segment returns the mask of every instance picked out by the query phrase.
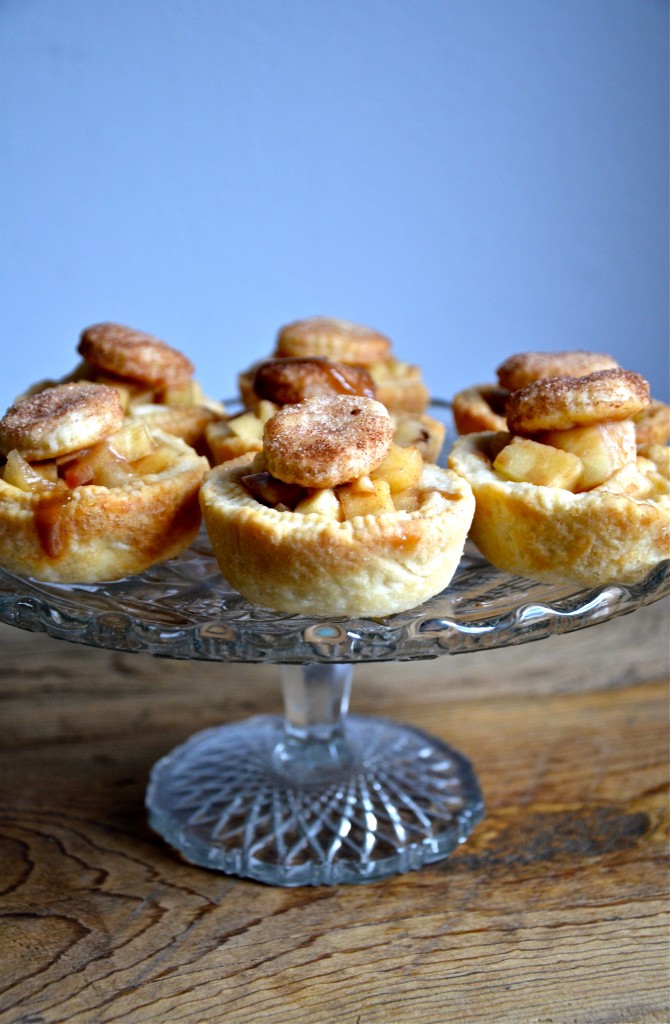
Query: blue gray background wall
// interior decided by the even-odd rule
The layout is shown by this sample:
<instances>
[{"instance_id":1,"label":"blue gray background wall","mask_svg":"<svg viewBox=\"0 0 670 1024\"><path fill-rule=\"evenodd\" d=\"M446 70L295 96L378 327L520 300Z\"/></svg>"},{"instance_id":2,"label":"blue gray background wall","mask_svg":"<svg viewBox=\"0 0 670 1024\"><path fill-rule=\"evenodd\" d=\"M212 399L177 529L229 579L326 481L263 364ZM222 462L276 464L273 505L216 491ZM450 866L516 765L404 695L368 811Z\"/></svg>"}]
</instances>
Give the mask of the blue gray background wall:
<instances>
[{"instance_id":1,"label":"blue gray background wall","mask_svg":"<svg viewBox=\"0 0 670 1024\"><path fill-rule=\"evenodd\" d=\"M35 377L60 375L72 368L78 331L89 323L110 318L147 330L190 353L208 390L220 396L234 392L237 371L270 352L279 324L314 313L342 316L374 326L391 335L397 355L421 363L434 393L447 396L470 382L490 380L503 357L528 348L585 347L608 351L650 378L655 394L668 398L668 7L662 0L4 0L0 5L0 101L3 349L2 406Z\"/></svg>"}]
</instances>

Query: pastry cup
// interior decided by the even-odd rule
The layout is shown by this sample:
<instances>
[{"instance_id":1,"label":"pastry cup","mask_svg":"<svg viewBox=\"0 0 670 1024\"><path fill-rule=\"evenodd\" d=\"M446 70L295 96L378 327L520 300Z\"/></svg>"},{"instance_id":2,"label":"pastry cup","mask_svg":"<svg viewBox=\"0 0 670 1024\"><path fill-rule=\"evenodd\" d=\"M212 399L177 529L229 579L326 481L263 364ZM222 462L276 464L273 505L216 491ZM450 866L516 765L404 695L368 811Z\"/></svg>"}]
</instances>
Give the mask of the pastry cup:
<instances>
[{"instance_id":1,"label":"pastry cup","mask_svg":"<svg viewBox=\"0 0 670 1024\"><path fill-rule=\"evenodd\" d=\"M201 502L206 527L222 574L247 600L278 611L303 614L382 617L417 605L443 590L452 578L460 559L475 505L469 485L452 472L430 465L424 466L420 487L423 497L418 511L359 516L343 523L316 513L305 514L277 510L257 502L239 480L249 469L253 456L247 455L210 471L201 490Z\"/></svg>"},{"instance_id":2,"label":"pastry cup","mask_svg":"<svg viewBox=\"0 0 670 1024\"><path fill-rule=\"evenodd\" d=\"M510 392L495 384L482 384L463 389L455 394L452 401L452 411L457 432L461 435L489 431L503 431L507 429L505 413L505 401Z\"/></svg>"},{"instance_id":3,"label":"pastry cup","mask_svg":"<svg viewBox=\"0 0 670 1024\"><path fill-rule=\"evenodd\" d=\"M207 460L197 454L179 438L160 431L151 431L154 439L173 453L173 460L160 472L134 478L119 487L86 485L55 492L48 490L25 491L0 480L0 565L17 574L52 582L91 583L117 579L142 572L150 566L176 556L189 545L197 534L201 520L198 495L200 485L208 466Z\"/></svg>"},{"instance_id":4,"label":"pastry cup","mask_svg":"<svg viewBox=\"0 0 670 1024\"><path fill-rule=\"evenodd\" d=\"M131 403L128 412L133 417L143 420L150 429L158 429L180 438L188 445L203 453L207 452L205 437L209 426L222 420L224 414L223 405L176 405L172 406L156 403Z\"/></svg>"},{"instance_id":5,"label":"pastry cup","mask_svg":"<svg viewBox=\"0 0 670 1024\"><path fill-rule=\"evenodd\" d=\"M473 489L477 505L469 535L480 551L492 564L507 572L549 582L582 584L592 586L618 582L629 584L638 581L660 561L670 556L670 483L659 460L656 467L664 483L657 485L653 497L640 499L600 488L575 494L561 488L511 482L494 470L490 456L491 431L463 436L456 440L448 460L450 468L466 479Z\"/></svg>"},{"instance_id":6,"label":"pastry cup","mask_svg":"<svg viewBox=\"0 0 670 1024\"><path fill-rule=\"evenodd\" d=\"M392 412L424 413L430 402L430 394L422 378L421 369L417 366L391 358L382 362L374 363L367 368L375 384L377 399Z\"/></svg>"}]
</instances>

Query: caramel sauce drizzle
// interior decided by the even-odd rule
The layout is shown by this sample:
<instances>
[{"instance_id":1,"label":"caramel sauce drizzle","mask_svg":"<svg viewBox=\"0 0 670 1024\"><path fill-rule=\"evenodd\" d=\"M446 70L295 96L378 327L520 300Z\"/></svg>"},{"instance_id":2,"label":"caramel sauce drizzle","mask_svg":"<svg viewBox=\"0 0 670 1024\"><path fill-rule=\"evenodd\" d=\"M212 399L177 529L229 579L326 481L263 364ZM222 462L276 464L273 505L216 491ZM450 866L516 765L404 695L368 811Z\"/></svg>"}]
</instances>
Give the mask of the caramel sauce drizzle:
<instances>
[{"instance_id":1,"label":"caramel sauce drizzle","mask_svg":"<svg viewBox=\"0 0 670 1024\"><path fill-rule=\"evenodd\" d=\"M65 531L63 527L62 511L69 503L73 496L72 490L59 488L46 494L39 499L34 512L36 530L41 544L48 557L55 559L61 555L65 546Z\"/></svg>"},{"instance_id":2,"label":"caramel sauce drizzle","mask_svg":"<svg viewBox=\"0 0 670 1024\"><path fill-rule=\"evenodd\" d=\"M359 368L352 370L352 380L347 379L339 365L322 356L297 356L293 357L283 357L266 361L257 365L253 380L253 388L258 397L282 403L277 397L275 383L272 379L272 366L292 366L298 368L303 365L308 370L319 373L326 389L324 393L369 397L375 398L374 385L368 383L368 375ZM295 401L300 400L299 392L302 387L297 379L290 385L283 381L279 385L279 389L294 389L296 393Z\"/></svg>"}]
</instances>

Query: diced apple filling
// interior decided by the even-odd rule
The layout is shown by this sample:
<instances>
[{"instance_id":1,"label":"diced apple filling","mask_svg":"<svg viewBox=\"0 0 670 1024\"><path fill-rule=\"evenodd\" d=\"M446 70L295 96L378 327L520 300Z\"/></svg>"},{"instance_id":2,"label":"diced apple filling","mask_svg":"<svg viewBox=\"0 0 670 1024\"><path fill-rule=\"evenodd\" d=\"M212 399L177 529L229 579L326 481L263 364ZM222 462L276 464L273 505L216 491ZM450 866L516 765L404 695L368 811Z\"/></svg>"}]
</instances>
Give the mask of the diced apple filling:
<instances>
[{"instance_id":1,"label":"diced apple filling","mask_svg":"<svg viewBox=\"0 0 670 1024\"><path fill-rule=\"evenodd\" d=\"M577 485L579 490L588 490L603 483L627 463L634 463L636 456L636 439L634 423L630 420L615 422L611 421L599 423L594 425L544 433L538 438L546 445L575 454L581 461L583 468Z\"/></svg>"},{"instance_id":2,"label":"diced apple filling","mask_svg":"<svg viewBox=\"0 0 670 1024\"><path fill-rule=\"evenodd\" d=\"M373 481L382 480L386 481L391 492L399 492L409 488L417 486L422 474L423 461L417 448L411 447L404 447L394 444L383 462L372 471L370 475Z\"/></svg>"},{"instance_id":3,"label":"diced apple filling","mask_svg":"<svg viewBox=\"0 0 670 1024\"><path fill-rule=\"evenodd\" d=\"M206 426L205 435L214 464L222 464L250 451L261 451L263 432L265 423L277 410L278 406L268 400L260 400L253 411L249 410L225 420L219 420Z\"/></svg>"},{"instance_id":4,"label":"diced apple filling","mask_svg":"<svg viewBox=\"0 0 670 1024\"><path fill-rule=\"evenodd\" d=\"M372 480L372 491L358 489L355 483L342 485L335 489L336 496L341 506L344 519L351 519L356 516L377 515L386 512L393 512L395 509L388 480L380 478Z\"/></svg>"},{"instance_id":5,"label":"diced apple filling","mask_svg":"<svg viewBox=\"0 0 670 1024\"><path fill-rule=\"evenodd\" d=\"M105 441L106 445L113 453L129 462L133 462L153 451L156 445L145 423L131 420Z\"/></svg>"},{"instance_id":6,"label":"diced apple filling","mask_svg":"<svg viewBox=\"0 0 670 1024\"><path fill-rule=\"evenodd\" d=\"M510 443L499 452L493 462L493 468L508 480L516 482L525 482L541 486L552 486L574 491L582 471L582 464L580 459L572 453L557 449L528 438L514 437Z\"/></svg>"},{"instance_id":7,"label":"diced apple filling","mask_svg":"<svg viewBox=\"0 0 670 1024\"><path fill-rule=\"evenodd\" d=\"M11 450L8 454L2 477L6 483L25 491L32 491L56 488L58 482L58 469L54 461L50 461L42 463L31 464L16 450Z\"/></svg>"},{"instance_id":8,"label":"diced apple filling","mask_svg":"<svg viewBox=\"0 0 670 1024\"><path fill-rule=\"evenodd\" d=\"M645 474L636 463L636 439L633 421L610 421L583 427L575 427L567 430L542 432L533 439L506 435L496 435L497 443L490 452L493 468L508 480L562 488L576 493L601 488L642 497L654 490L653 485L644 484Z\"/></svg>"},{"instance_id":9,"label":"diced apple filling","mask_svg":"<svg viewBox=\"0 0 670 1024\"><path fill-rule=\"evenodd\" d=\"M416 511L421 504L420 482L423 469L423 461L418 451L394 445L386 458L369 476L365 475L350 483L340 485L334 488L308 489L283 483L261 469L242 476L241 481L251 495L263 504L280 510L306 514L315 513L337 521L350 520L356 516L373 515L397 511Z\"/></svg>"},{"instance_id":10,"label":"diced apple filling","mask_svg":"<svg viewBox=\"0 0 670 1024\"><path fill-rule=\"evenodd\" d=\"M144 423L132 421L125 424L119 431L90 448L53 459L30 463L16 450L9 451L2 474L4 482L25 491L38 491L72 488L88 485L111 487L122 486L132 478L162 472L175 460L170 446L157 444Z\"/></svg>"}]
</instances>

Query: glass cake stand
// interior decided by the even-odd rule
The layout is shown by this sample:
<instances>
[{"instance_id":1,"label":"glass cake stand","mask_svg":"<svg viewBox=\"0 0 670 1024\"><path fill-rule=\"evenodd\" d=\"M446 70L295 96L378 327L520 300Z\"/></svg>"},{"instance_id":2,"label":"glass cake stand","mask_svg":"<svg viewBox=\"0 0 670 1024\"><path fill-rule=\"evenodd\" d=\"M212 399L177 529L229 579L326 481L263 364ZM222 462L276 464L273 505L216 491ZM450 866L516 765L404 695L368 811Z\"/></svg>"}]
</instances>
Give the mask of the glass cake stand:
<instances>
[{"instance_id":1,"label":"glass cake stand","mask_svg":"<svg viewBox=\"0 0 670 1024\"><path fill-rule=\"evenodd\" d=\"M465 839L484 811L476 776L468 760L441 740L412 727L387 720L346 713L355 663L374 661L410 661L518 644L582 628L634 610L670 593L670 561L663 562L635 586L615 585L579 590L512 577L491 567L469 544L449 589L414 610L380 619L321 618L277 614L249 604L219 574L205 532L178 558L129 579L102 585L59 585L24 579L0 569L0 621L76 643L193 661L268 662L280 665L285 715L263 715L199 732L154 765L146 798L151 826L191 863L272 884L286 886L368 882L443 859Z\"/></svg>"}]
</instances>

